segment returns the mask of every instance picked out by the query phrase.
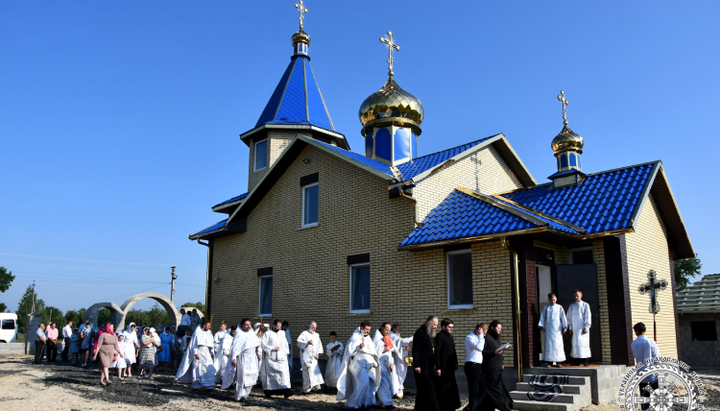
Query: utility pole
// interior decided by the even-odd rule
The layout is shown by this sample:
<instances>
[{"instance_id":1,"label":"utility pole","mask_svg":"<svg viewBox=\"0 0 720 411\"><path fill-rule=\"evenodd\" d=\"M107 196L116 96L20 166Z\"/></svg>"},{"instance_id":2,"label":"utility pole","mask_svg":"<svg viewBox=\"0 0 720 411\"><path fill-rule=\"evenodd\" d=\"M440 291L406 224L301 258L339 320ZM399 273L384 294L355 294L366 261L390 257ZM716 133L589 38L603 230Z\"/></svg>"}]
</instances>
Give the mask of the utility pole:
<instances>
[{"instance_id":1,"label":"utility pole","mask_svg":"<svg viewBox=\"0 0 720 411\"><path fill-rule=\"evenodd\" d=\"M33 280L32 291L32 304L31 313L34 313L35 311L35 291L34 293L35 287L35 280Z\"/></svg>"},{"instance_id":2,"label":"utility pole","mask_svg":"<svg viewBox=\"0 0 720 411\"><path fill-rule=\"evenodd\" d=\"M174 302L175 284L175 280L178 278L176 274L176 266L171 266L172 271L171 276L172 274L171 289L171 302Z\"/></svg>"}]
</instances>

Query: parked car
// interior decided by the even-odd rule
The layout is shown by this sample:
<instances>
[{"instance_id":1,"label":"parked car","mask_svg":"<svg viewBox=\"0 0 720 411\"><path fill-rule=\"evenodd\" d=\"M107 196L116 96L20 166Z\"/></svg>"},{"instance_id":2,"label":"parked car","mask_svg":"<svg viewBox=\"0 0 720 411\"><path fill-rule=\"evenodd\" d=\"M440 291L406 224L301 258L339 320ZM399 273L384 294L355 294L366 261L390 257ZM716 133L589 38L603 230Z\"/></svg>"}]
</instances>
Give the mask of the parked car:
<instances>
[{"instance_id":1,"label":"parked car","mask_svg":"<svg viewBox=\"0 0 720 411\"><path fill-rule=\"evenodd\" d=\"M17 315L13 313L0 313L0 343L12 343L17 342L17 332L18 326L17 319Z\"/></svg>"}]
</instances>

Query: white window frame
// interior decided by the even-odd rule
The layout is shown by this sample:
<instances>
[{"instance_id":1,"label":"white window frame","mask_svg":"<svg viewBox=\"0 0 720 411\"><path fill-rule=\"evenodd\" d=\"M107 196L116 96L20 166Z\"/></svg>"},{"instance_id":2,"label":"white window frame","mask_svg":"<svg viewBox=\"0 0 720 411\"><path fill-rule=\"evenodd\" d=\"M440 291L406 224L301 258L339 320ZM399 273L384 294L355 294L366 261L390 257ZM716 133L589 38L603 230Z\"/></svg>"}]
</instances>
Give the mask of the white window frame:
<instances>
[{"instance_id":1,"label":"white window frame","mask_svg":"<svg viewBox=\"0 0 720 411\"><path fill-rule=\"evenodd\" d=\"M263 304L262 303L262 292L263 290L262 285L263 279L269 278L273 279L273 275L264 275L258 277L259 279L259 285L258 290L259 294L258 303L258 316L263 317L271 317L273 313L262 313L261 310ZM274 278L273 280L273 289L274 287ZM272 303L271 305L271 312L272 310ZM271 295L272 297L272 292Z\"/></svg>"},{"instance_id":2,"label":"white window frame","mask_svg":"<svg viewBox=\"0 0 720 411\"><path fill-rule=\"evenodd\" d=\"M472 255L471 249L462 249L464 250L451 251L446 253L446 270L447 276L446 280L447 290L447 304L449 309L457 310L458 309L470 309L474 308L474 303L466 304L457 304L455 305L451 304L451 270L450 257L454 255L464 254L468 254ZM471 260L471 266L472 264L472 258Z\"/></svg>"},{"instance_id":3,"label":"white window frame","mask_svg":"<svg viewBox=\"0 0 720 411\"><path fill-rule=\"evenodd\" d=\"M573 253L577 251L590 251L592 252L593 248L592 246L588 246L586 247L572 248L568 250L570 264L575 264L574 260ZM593 254L593 262L594 260L594 253L591 254Z\"/></svg>"},{"instance_id":4,"label":"white window frame","mask_svg":"<svg viewBox=\"0 0 720 411\"><path fill-rule=\"evenodd\" d=\"M254 143L254 147L253 166L253 171L255 172L266 169L267 168L269 163L268 158L268 152L269 154L268 148L269 144L268 143L268 138L261 140ZM257 160L258 156L257 153L257 149L259 144L263 143L264 141L266 144L265 161L266 165L265 166L261 168L257 168Z\"/></svg>"},{"instance_id":5,"label":"white window frame","mask_svg":"<svg viewBox=\"0 0 720 411\"><path fill-rule=\"evenodd\" d=\"M361 263L357 264L350 265L349 272L349 282L350 280L349 289L350 290L349 297L349 301L350 313L355 314L366 314L371 312L371 308L365 309L355 310L351 307L353 307L353 269L359 267L366 267L370 268L370 263ZM368 306L370 306L370 302L368 302Z\"/></svg>"},{"instance_id":6,"label":"white window frame","mask_svg":"<svg viewBox=\"0 0 720 411\"><path fill-rule=\"evenodd\" d=\"M318 188L318 221L312 223L306 224L304 219L305 215L305 207L306 201L305 203L306 189L307 189L313 186L320 186L318 181L301 187L302 191L302 198L301 227L303 228L314 227L318 225L319 219L319 187Z\"/></svg>"}]
</instances>

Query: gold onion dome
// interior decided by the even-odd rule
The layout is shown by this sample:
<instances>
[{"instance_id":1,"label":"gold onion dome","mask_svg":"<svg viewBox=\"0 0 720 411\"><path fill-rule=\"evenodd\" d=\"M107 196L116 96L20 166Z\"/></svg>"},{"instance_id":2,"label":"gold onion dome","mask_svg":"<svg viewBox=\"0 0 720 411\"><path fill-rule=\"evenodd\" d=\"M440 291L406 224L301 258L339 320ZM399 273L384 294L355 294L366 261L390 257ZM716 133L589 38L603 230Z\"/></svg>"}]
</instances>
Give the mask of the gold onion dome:
<instances>
[{"instance_id":1,"label":"gold onion dome","mask_svg":"<svg viewBox=\"0 0 720 411\"><path fill-rule=\"evenodd\" d=\"M584 141L582 137L574 132L565 124L562 130L552 141L551 146L556 155L557 154L570 150L576 151L582 154L582 150L584 145Z\"/></svg>"},{"instance_id":2,"label":"gold onion dome","mask_svg":"<svg viewBox=\"0 0 720 411\"><path fill-rule=\"evenodd\" d=\"M420 135L422 131L420 127L424 117L424 110L422 104L419 99L401 88L394 80L392 75L382 88L365 99L359 110L359 117L364 130L379 124L385 124L390 123L397 126L403 126L410 127L416 135Z\"/></svg>"}]
</instances>

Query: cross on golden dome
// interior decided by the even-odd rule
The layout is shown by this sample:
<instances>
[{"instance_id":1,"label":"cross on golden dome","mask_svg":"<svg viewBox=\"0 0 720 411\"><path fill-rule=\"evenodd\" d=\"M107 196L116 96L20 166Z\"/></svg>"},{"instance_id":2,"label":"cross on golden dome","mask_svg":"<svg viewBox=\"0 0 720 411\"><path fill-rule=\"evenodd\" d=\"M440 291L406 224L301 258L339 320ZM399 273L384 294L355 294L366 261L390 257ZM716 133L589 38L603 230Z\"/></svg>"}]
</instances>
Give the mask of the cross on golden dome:
<instances>
[{"instance_id":1,"label":"cross on golden dome","mask_svg":"<svg viewBox=\"0 0 720 411\"><path fill-rule=\"evenodd\" d=\"M562 111L564 123L564 125L568 125L567 116L567 112L566 108L568 104L569 106L569 102L565 97L564 89L563 91L562 89L560 95L557 96L558 100L562 103Z\"/></svg>"},{"instance_id":2,"label":"cross on golden dome","mask_svg":"<svg viewBox=\"0 0 720 411\"><path fill-rule=\"evenodd\" d=\"M391 78L394 76L393 65L394 58L393 53L394 50L399 51L401 47L394 42L393 37L393 33L390 31L388 31L386 36L380 37L380 41L388 46L389 53L389 57L388 62L389 66L389 71L388 73Z\"/></svg>"},{"instance_id":3,"label":"cross on golden dome","mask_svg":"<svg viewBox=\"0 0 720 411\"><path fill-rule=\"evenodd\" d=\"M299 0L299 3L296 3L295 6L299 11L299 25L300 31L303 31L303 25L304 13L308 13L308 9L304 7L304 2L303 0Z\"/></svg>"}]
</instances>

